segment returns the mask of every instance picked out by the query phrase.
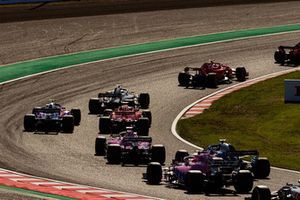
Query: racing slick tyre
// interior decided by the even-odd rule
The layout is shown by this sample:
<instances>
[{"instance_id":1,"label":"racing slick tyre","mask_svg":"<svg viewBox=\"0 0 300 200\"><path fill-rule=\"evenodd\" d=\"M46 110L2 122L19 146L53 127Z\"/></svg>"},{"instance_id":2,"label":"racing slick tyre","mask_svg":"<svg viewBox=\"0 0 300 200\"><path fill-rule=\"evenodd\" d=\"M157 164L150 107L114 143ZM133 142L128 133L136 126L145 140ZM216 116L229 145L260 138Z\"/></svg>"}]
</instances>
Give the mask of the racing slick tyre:
<instances>
[{"instance_id":1,"label":"racing slick tyre","mask_svg":"<svg viewBox=\"0 0 300 200\"><path fill-rule=\"evenodd\" d=\"M208 73L207 77L206 78L206 83L208 88L217 88L217 78L216 73Z\"/></svg>"},{"instance_id":2,"label":"racing slick tyre","mask_svg":"<svg viewBox=\"0 0 300 200\"><path fill-rule=\"evenodd\" d=\"M162 166L165 162L166 158L166 151L164 145L160 144L157 144L152 146L151 155L151 162L159 162Z\"/></svg>"},{"instance_id":3,"label":"racing slick tyre","mask_svg":"<svg viewBox=\"0 0 300 200\"><path fill-rule=\"evenodd\" d=\"M138 100L140 105L142 109L147 109L149 107L150 101L150 95L147 93L142 93L139 95L139 99Z\"/></svg>"},{"instance_id":4,"label":"racing slick tyre","mask_svg":"<svg viewBox=\"0 0 300 200\"><path fill-rule=\"evenodd\" d=\"M146 176L148 184L155 185L156 185L160 184L162 177L162 167L160 163L156 162L150 162L147 167L146 174Z\"/></svg>"},{"instance_id":5,"label":"racing slick tyre","mask_svg":"<svg viewBox=\"0 0 300 200\"><path fill-rule=\"evenodd\" d=\"M263 185L259 185L255 187L252 192L251 199L252 200L271 200L271 193L270 189L266 186Z\"/></svg>"},{"instance_id":6,"label":"racing slick tyre","mask_svg":"<svg viewBox=\"0 0 300 200\"><path fill-rule=\"evenodd\" d=\"M197 74L198 75L193 76L192 81L192 85L194 88L201 87L206 87L206 77L205 75L201 75Z\"/></svg>"},{"instance_id":7,"label":"racing slick tyre","mask_svg":"<svg viewBox=\"0 0 300 200\"><path fill-rule=\"evenodd\" d=\"M95 140L95 155L98 156L104 156L106 152L106 138L102 136L98 136Z\"/></svg>"},{"instance_id":8,"label":"racing slick tyre","mask_svg":"<svg viewBox=\"0 0 300 200\"><path fill-rule=\"evenodd\" d=\"M148 136L149 134L149 119L147 118L142 117L136 122L136 126L138 135L143 136Z\"/></svg>"},{"instance_id":9,"label":"racing slick tyre","mask_svg":"<svg viewBox=\"0 0 300 200\"><path fill-rule=\"evenodd\" d=\"M290 52L289 54L289 58L292 63L297 65L300 64L300 53L296 53ZM295 49L294 51L296 51Z\"/></svg>"},{"instance_id":10,"label":"racing slick tyre","mask_svg":"<svg viewBox=\"0 0 300 200\"><path fill-rule=\"evenodd\" d=\"M236 70L236 76L237 80L241 82L246 80L246 75L247 73L245 67L237 67Z\"/></svg>"},{"instance_id":11,"label":"racing slick tyre","mask_svg":"<svg viewBox=\"0 0 300 200\"><path fill-rule=\"evenodd\" d=\"M39 110L43 109L40 107L35 107L34 109L33 107L32 114L37 114L35 113L39 112Z\"/></svg>"},{"instance_id":12,"label":"racing slick tyre","mask_svg":"<svg viewBox=\"0 0 300 200\"><path fill-rule=\"evenodd\" d=\"M81 120L81 110L79 109L71 109L71 114L73 115L74 119L74 125L77 126L80 124Z\"/></svg>"},{"instance_id":13,"label":"racing slick tyre","mask_svg":"<svg viewBox=\"0 0 300 200\"><path fill-rule=\"evenodd\" d=\"M187 173L186 179L185 182L185 186L187 190L188 193L198 193L202 191L203 190L204 182L204 178L205 178L203 174L200 170L189 170Z\"/></svg>"},{"instance_id":14,"label":"racing slick tyre","mask_svg":"<svg viewBox=\"0 0 300 200\"><path fill-rule=\"evenodd\" d=\"M190 81L191 77L191 75L184 72L180 72L178 75L178 81L180 86L185 86L185 87L189 86Z\"/></svg>"},{"instance_id":15,"label":"racing slick tyre","mask_svg":"<svg viewBox=\"0 0 300 200\"><path fill-rule=\"evenodd\" d=\"M36 125L35 115L33 114L26 114L24 117L24 130L28 132L32 132L35 131L35 123Z\"/></svg>"},{"instance_id":16,"label":"racing slick tyre","mask_svg":"<svg viewBox=\"0 0 300 200\"><path fill-rule=\"evenodd\" d=\"M99 120L99 130L101 134L109 134L111 131L111 121L110 117L106 116L102 116L104 117L100 117Z\"/></svg>"},{"instance_id":17,"label":"racing slick tyre","mask_svg":"<svg viewBox=\"0 0 300 200\"><path fill-rule=\"evenodd\" d=\"M91 98L89 101L89 112L92 114L99 114L100 112L101 106L99 98Z\"/></svg>"},{"instance_id":18,"label":"racing slick tyre","mask_svg":"<svg viewBox=\"0 0 300 200\"><path fill-rule=\"evenodd\" d=\"M274 60L275 58L276 63L284 64L287 56L284 50L282 51L279 50L275 51L274 56Z\"/></svg>"},{"instance_id":19,"label":"racing slick tyre","mask_svg":"<svg viewBox=\"0 0 300 200\"><path fill-rule=\"evenodd\" d=\"M105 109L103 113L103 116L110 116L113 111L111 110L113 109Z\"/></svg>"},{"instance_id":20,"label":"racing slick tyre","mask_svg":"<svg viewBox=\"0 0 300 200\"><path fill-rule=\"evenodd\" d=\"M113 164L120 164L121 160L121 148L119 144L109 144L107 148L107 159L108 163Z\"/></svg>"},{"instance_id":21,"label":"racing slick tyre","mask_svg":"<svg viewBox=\"0 0 300 200\"><path fill-rule=\"evenodd\" d=\"M146 118L148 118L149 122L149 128L151 126L152 122L152 114L150 110L145 110L143 111L142 112L142 116Z\"/></svg>"},{"instance_id":22,"label":"racing slick tyre","mask_svg":"<svg viewBox=\"0 0 300 200\"><path fill-rule=\"evenodd\" d=\"M62 120L62 131L65 133L73 133L74 127L74 117L71 115L65 115Z\"/></svg>"},{"instance_id":23,"label":"racing slick tyre","mask_svg":"<svg viewBox=\"0 0 300 200\"><path fill-rule=\"evenodd\" d=\"M255 179L256 178L262 179L268 177L270 173L270 163L268 159L269 158L263 157L259 157L251 160L252 171L254 175Z\"/></svg>"},{"instance_id":24,"label":"racing slick tyre","mask_svg":"<svg viewBox=\"0 0 300 200\"><path fill-rule=\"evenodd\" d=\"M184 162L184 157L189 156L189 154L187 150L183 149L179 150L178 150L175 155L175 161L178 162Z\"/></svg>"},{"instance_id":25,"label":"racing slick tyre","mask_svg":"<svg viewBox=\"0 0 300 200\"><path fill-rule=\"evenodd\" d=\"M250 192L253 186L253 177L252 173L248 170L239 170L239 171L233 178L233 184L236 191L236 192L241 193L246 193Z\"/></svg>"}]
</instances>

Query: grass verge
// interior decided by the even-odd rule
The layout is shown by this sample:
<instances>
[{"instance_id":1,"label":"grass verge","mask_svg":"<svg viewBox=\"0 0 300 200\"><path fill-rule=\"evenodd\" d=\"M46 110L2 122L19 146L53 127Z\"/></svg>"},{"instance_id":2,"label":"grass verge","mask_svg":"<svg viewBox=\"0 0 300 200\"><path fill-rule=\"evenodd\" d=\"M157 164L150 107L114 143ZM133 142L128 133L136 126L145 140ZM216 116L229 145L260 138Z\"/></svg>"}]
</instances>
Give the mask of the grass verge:
<instances>
[{"instance_id":1,"label":"grass verge","mask_svg":"<svg viewBox=\"0 0 300 200\"><path fill-rule=\"evenodd\" d=\"M220 99L214 102L212 106L201 114L191 118L180 120L177 125L177 130L180 136L187 140L199 146L205 147L210 144L217 143L220 138L225 138L238 149L257 149L260 153L260 155L268 157L272 166L275 166L300 171L300 103L284 103L284 79L300 79L300 72L294 72L289 74L281 76L258 83L227 95Z\"/></svg>"}]
</instances>

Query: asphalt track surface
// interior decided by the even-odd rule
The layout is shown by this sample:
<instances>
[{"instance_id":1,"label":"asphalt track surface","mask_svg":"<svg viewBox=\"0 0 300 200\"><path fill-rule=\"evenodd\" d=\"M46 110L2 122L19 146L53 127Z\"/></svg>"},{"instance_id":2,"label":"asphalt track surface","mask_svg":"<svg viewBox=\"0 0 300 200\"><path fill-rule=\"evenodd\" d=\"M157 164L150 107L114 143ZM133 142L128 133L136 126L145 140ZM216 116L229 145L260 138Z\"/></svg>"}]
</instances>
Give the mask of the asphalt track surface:
<instances>
[{"instance_id":1,"label":"asphalt track surface","mask_svg":"<svg viewBox=\"0 0 300 200\"><path fill-rule=\"evenodd\" d=\"M102 157L94 157L94 140L98 133L98 118L93 115L88 115L87 103L89 98L96 96L98 92L110 89L119 83L137 92L148 91L151 96L151 109L153 113L153 124L150 133L155 143L163 143L167 149L167 161L171 161L177 149L182 148L193 150L172 136L170 130L172 122L179 112L187 105L202 97L215 91L214 89L199 90L185 89L177 86L177 74L184 66L198 66L209 59L227 63L234 66L243 65L250 71L250 79L270 73L287 69L287 66L280 66L273 63L273 53L276 47L283 44L293 45L299 41L300 32L288 34L215 44L127 58L117 59L63 70L2 85L0 96L0 142L0 166L6 168L39 176L66 181L170 199L222 199L222 196L187 195L184 190L171 188L166 185L150 186L143 182L141 178L145 170L144 166L135 167L131 166L107 165ZM76 51L172 38L211 33L223 31L298 23L300 18L299 14L300 2L283 2L268 4L231 5L216 7L205 7L106 15L85 17L52 19L9 23L0 24L0 57L2 64L40 57ZM82 111L83 118L80 126L76 128L74 134L64 134L52 135L24 133L22 125L24 114L30 112L33 106L46 104L49 99L54 99L63 104L68 108L79 107ZM255 184L266 184L274 190L288 182L295 182L300 178L300 174L273 169L269 180L259 181ZM242 199L243 195L233 196L228 193L226 199ZM227 87L223 85L218 88Z\"/></svg>"}]
</instances>

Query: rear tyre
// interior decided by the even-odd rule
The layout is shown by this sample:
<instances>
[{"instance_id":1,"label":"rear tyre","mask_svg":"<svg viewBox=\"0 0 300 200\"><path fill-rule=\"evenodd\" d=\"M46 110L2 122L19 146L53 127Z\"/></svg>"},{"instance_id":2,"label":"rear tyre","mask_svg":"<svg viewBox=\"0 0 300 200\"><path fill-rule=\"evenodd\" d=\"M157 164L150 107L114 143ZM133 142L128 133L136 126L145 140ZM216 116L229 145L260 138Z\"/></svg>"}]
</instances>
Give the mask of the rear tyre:
<instances>
[{"instance_id":1,"label":"rear tyre","mask_svg":"<svg viewBox=\"0 0 300 200\"><path fill-rule=\"evenodd\" d=\"M148 164L146 173L147 181L148 183L152 185L156 185L160 183L162 178L162 167L160 163L156 162L152 162Z\"/></svg>"},{"instance_id":2,"label":"rear tyre","mask_svg":"<svg viewBox=\"0 0 300 200\"><path fill-rule=\"evenodd\" d=\"M149 107L150 101L150 97L149 93L142 93L139 95L139 99L138 100L140 105L142 109L147 109Z\"/></svg>"},{"instance_id":3,"label":"rear tyre","mask_svg":"<svg viewBox=\"0 0 300 200\"><path fill-rule=\"evenodd\" d=\"M107 159L108 163L113 164L120 164L121 160L121 148L119 144L109 144L107 148Z\"/></svg>"},{"instance_id":4,"label":"rear tyre","mask_svg":"<svg viewBox=\"0 0 300 200\"><path fill-rule=\"evenodd\" d=\"M71 114L73 115L74 119L74 125L77 126L80 124L81 120L81 110L79 109L71 109Z\"/></svg>"},{"instance_id":5,"label":"rear tyre","mask_svg":"<svg viewBox=\"0 0 300 200\"><path fill-rule=\"evenodd\" d=\"M217 88L217 78L216 73L208 73L206 80L207 86L209 88Z\"/></svg>"},{"instance_id":6,"label":"rear tyre","mask_svg":"<svg viewBox=\"0 0 300 200\"><path fill-rule=\"evenodd\" d=\"M274 58L276 62L277 63L284 64L287 56L286 55L285 51L283 51L277 50L274 54Z\"/></svg>"},{"instance_id":7,"label":"rear tyre","mask_svg":"<svg viewBox=\"0 0 300 200\"><path fill-rule=\"evenodd\" d=\"M268 177L270 173L270 163L268 159L269 158L263 157L259 157L257 158L256 158L251 161L252 171L254 175L255 178L262 179Z\"/></svg>"},{"instance_id":8,"label":"rear tyre","mask_svg":"<svg viewBox=\"0 0 300 200\"><path fill-rule=\"evenodd\" d=\"M107 116L102 116L104 117L100 117L99 120L99 130L101 134L109 134L111 131L111 119Z\"/></svg>"},{"instance_id":9,"label":"rear tyre","mask_svg":"<svg viewBox=\"0 0 300 200\"><path fill-rule=\"evenodd\" d=\"M151 151L151 162L159 162L162 166L165 162L166 158L166 151L164 145L160 144L155 144L157 145L153 145Z\"/></svg>"},{"instance_id":10,"label":"rear tyre","mask_svg":"<svg viewBox=\"0 0 300 200\"><path fill-rule=\"evenodd\" d=\"M141 117L143 118L141 118L136 122L136 126L138 135L143 136L148 136L149 134L149 119L147 118Z\"/></svg>"},{"instance_id":11,"label":"rear tyre","mask_svg":"<svg viewBox=\"0 0 300 200\"><path fill-rule=\"evenodd\" d=\"M62 131L66 133L73 133L74 129L74 117L71 115L65 115L62 120Z\"/></svg>"},{"instance_id":12,"label":"rear tyre","mask_svg":"<svg viewBox=\"0 0 300 200\"><path fill-rule=\"evenodd\" d=\"M271 200L271 193L270 189L266 186L262 185L259 185L255 187L252 192L251 200Z\"/></svg>"},{"instance_id":13,"label":"rear tyre","mask_svg":"<svg viewBox=\"0 0 300 200\"><path fill-rule=\"evenodd\" d=\"M191 75L184 72L180 72L178 75L178 81L180 86L189 86L190 78L191 80Z\"/></svg>"},{"instance_id":14,"label":"rear tyre","mask_svg":"<svg viewBox=\"0 0 300 200\"><path fill-rule=\"evenodd\" d=\"M98 114L100 113L100 109L101 105L99 99L100 98L91 98L89 101L89 112L92 114Z\"/></svg>"},{"instance_id":15,"label":"rear tyre","mask_svg":"<svg viewBox=\"0 0 300 200\"><path fill-rule=\"evenodd\" d=\"M95 141L95 155L98 156L104 156L106 151L106 138L102 136L98 136Z\"/></svg>"},{"instance_id":16,"label":"rear tyre","mask_svg":"<svg viewBox=\"0 0 300 200\"><path fill-rule=\"evenodd\" d=\"M142 112L142 116L146 118L148 118L149 122L149 128L151 126L152 122L152 114L150 110L145 110L143 111Z\"/></svg>"},{"instance_id":17,"label":"rear tyre","mask_svg":"<svg viewBox=\"0 0 300 200\"><path fill-rule=\"evenodd\" d=\"M178 162L184 162L184 157L189 156L189 154L187 150L183 149L179 150L178 150L175 155L175 161Z\"/></svg>"},{"instance_id":18,"label":"rear tyre","mask_svg":"<svg viewBox=\"0 0 300 200\"><path fill-rule=\"evenodd\" d=\"M111 110L113 109L105 109L103 113L103 116L110 116L113 111Z\"/></svg>"},{"instance_id":19,"label":"rear tyre","mask_svg":"<svg viewBox=\"0 0 300 200\"><path fill-rule=\"evenodd\" d=\"M35 131L35 123L36 125L35 115L33 114L26 114L24 117L24 130L28 132L32 132Z\"/></svg>"},{"instance_id":20,"label":"rear tyre","mask_svg":"<svg viewBox=\"0 0 300 200\"><path fill-rule=\"evenodd\" d=\"M247 73L245 67L237 67L236 70L236 76L237 80L241 82L246 80L246 75Z\"/></svg>"},{"instance_id":21,"label":"rear tyre","mask_svg":"<svg viewBox=\"0 0 300 200\"><path fill-rule=\"evenodd\" d=\"M198 193L202 191L203 187L204 180L204 176L200 170L189 170L187 173L186 179L185 182L185 186L189 194L190 193Z\"/></svg>"},{"instance_id":22,"label":"rear tyre","mask_svg":"<svg viewBox=\"0 0 300 200\"><path fill-rule=\"evenodd\" d=\"M248 170L240 170L233 178L234 182L234 186L235 190L239 193L249 193L251 190L253 186L253 177L250 171Z\"/></svg>"}]
</instances>

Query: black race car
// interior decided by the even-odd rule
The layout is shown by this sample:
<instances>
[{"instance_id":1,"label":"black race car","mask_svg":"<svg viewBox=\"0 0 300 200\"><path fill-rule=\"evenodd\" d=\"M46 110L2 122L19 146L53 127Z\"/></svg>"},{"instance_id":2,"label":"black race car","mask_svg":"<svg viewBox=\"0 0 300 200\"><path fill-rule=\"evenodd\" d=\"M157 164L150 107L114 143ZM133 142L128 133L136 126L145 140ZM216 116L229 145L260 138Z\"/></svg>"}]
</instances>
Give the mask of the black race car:
<instances>
[{"instance_id":1,"label":"black race car","mask_svg":"<svg viewBox=\"0 0 300 200\"><path fill-rule=\"evenodd\" d=\"M137 107L144 109L148 109L150 102L150 95L147 93L143 93L137 94L119 86L117 86L114 90L108 91L104 93L99 93L97 98L91 98L89 101L89 110L91 114L101 114L103 113L105 109L113 109L117 108L122 105L127 104L130 106Z\"/></svg>"}]
</instances>

